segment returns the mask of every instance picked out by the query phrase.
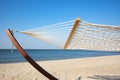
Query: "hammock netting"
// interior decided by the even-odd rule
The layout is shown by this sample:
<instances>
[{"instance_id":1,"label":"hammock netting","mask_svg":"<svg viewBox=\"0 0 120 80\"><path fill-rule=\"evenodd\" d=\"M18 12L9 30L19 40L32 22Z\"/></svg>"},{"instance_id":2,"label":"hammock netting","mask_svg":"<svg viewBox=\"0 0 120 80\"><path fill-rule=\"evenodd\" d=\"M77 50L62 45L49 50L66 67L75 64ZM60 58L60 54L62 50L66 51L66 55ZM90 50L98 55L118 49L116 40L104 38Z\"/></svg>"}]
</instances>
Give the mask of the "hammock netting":
<instances>
[{"instance_id":1,"label":"hammock netting","mask_svg":"<svg viewBox=\"0 0 120 80\"><path fill-rule=\"evenodd\" d=\"M41 40L49 43L59 47L63 49L80 49L91 50L95 50L112 51L120 51L120 26L116 26L104 25L89 23L85 21L80 20L79 24L76 27L75 31L70 35L71 32L75 26L74 24L76 23L77 19L75 20L69 21L56 24L45 26L37 28L21 31L18 32L20 32ZM67 43L68 44L66 45L66 41L68 41L68 38L71 37ZM65 44L66 46L65 48Z\"/></svg>"},{"instance_id":2,"label":"hammock netting","mask_svg":"<svg viewBox=\"0 0 120 80\"><path fill-rule=\"evenodd\" d=\"M94 50L98 50L113 51L120 51L120 27L112 26L102 25L89 23L84 21L81 21L81 22L77 28L68 46L67 45L67 49L81 49Z\"/></svg>"}]
</instances>

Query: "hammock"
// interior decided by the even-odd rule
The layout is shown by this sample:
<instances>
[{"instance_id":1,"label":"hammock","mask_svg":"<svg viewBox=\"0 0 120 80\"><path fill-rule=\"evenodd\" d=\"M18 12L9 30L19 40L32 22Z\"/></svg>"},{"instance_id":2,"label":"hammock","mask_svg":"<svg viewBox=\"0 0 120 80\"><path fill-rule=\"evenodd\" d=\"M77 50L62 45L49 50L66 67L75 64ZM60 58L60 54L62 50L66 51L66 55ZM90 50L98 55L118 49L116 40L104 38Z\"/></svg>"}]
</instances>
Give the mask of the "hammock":
<instances>
[{"instance_id":1,"label":"hammock","mask_svg":"<svg viewBox=\"0 0 120 80\"><path fill-rule=\"evenodd\" d=\"M114 51L120 51L120 27L116 26L103 25L97 24L89 23L85 21L83 21L78 18L76 20L68 21L69 22L64 22L52 25L42 27L33 29L31 29L23 31L15 31L18 32L22 33L36 38L44 41L54 45L58 46L63 49L78 49L93 50L97 50ZM29 63L41 73L45 76L50 80L59 80L54 76L52 75L35 62L25 51L18 42L15 38L13 34L13 30L8 29L6 32L11 41L21 54Z\"/></svg>"},{"instance_id":2,"label":"hammock","mask_svg":"<svg viewBox=\"0 0 120 80\"><path fill-rule=\"evenodd\" d=\"M21 31L19 31L19 32L33 37L49 43L58 47L62 49L80 49L91 50L95 50L112 51L120 51L120 27L118 26L104 25L89 23L85 21L81 20L80 19L80 18L75 19L77 20L73 20L65 22L55 24L41 27L27 30Z\"/></svg>"}]
</instances>

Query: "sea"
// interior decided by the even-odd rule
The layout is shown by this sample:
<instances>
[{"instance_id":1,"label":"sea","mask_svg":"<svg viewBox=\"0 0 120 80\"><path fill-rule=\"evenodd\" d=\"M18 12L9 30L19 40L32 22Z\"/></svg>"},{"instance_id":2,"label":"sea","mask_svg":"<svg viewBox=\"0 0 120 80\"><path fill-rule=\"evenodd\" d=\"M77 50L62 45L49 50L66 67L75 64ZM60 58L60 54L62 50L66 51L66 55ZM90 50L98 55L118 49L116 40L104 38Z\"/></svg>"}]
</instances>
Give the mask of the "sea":
<instances>
[{"instance_id":1,"label":"sea","mask_svg":"<svg viewBox=\"0 0 120 80\"><path fill-rule=\"evenodd\" d=\"M120 55L120 52L115 52L105 51L101 51L85 50L67 50L51 49L26 49L25 51L27 52L29 56L30 56L36 61L42 61L57 60L69 59L84 58L92 57L107 56L116 55ZM0 64L12 63L25 62L27 61L22 57L22 55L16 50L12 51L12 52L11 54L11 49L0 49Z\"/></svg>"}]
</instances>

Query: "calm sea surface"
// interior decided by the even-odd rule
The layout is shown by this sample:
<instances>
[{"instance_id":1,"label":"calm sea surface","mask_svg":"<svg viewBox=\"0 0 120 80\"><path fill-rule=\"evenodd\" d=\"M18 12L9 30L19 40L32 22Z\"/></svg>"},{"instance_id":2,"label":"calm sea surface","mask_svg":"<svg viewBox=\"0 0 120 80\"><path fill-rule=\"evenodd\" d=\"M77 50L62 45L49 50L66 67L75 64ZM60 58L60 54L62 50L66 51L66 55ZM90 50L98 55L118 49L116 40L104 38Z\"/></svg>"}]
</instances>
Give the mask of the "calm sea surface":
<instances>
[{"instance_id":1,"label":"calm sea surface","mask_svg":"<svg viewBox=\"0 0 120 80\"><path fill-rule=\"evenodd\" d=\"M120 52L114 52L98 51L82 50L26 50L26 51L34 60L39 61L55 60L67 59L80 58L92 57L103 56L118 55L120 55ZM15 49L13 53L11 53L11 50L6 50L2 49L4 50L0 50L0 64L3 63L12 63L19 62L23 62L27 61L20 55L20 53L16 50Z\"/></svg>"}]
</instances>

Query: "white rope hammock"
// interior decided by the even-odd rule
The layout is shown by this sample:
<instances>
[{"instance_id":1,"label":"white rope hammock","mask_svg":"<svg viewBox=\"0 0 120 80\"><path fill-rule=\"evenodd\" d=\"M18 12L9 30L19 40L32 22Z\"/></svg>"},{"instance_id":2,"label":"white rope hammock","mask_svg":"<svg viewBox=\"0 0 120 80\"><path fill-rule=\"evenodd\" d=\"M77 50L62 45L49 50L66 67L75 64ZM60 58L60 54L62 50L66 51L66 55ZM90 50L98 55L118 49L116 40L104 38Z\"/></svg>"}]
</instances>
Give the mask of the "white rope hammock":
<instances>
[{"instance_id":1,"label":"white rope hammock","mask_svg":"<svg viewBox=\"0 0 120 80\"><path fill-rule=\"evenodd\" d=\"M57 46L63 49L79 49L96 50L113 51L120 51L120 26L103 25L97 24L89 23L85 21L83 21L77 18L76 20L69 21L55 24L41 27L27 30L22 31L18 31L20 32L41 40ZM74 32L73 30L74 28Z\"/></svg>"},{"instance_id":2,"label":"white rope hammock","mask_svg":"<svg viewBox=\"0 0 120 80\"><path fill-rule=\"evenodd\" d=\"M72 40L71 38L71 42L70 42L68 47L66 48L69 49L83 49L94 50L98 50L113 51L120 51L120 27L116 26L112 26L106 25L95 24L89 23L85 21L81 21L81 22L77 28L74 34ZM78 44L80 45L77 45Z\"/></svg>"}]
</instances>

